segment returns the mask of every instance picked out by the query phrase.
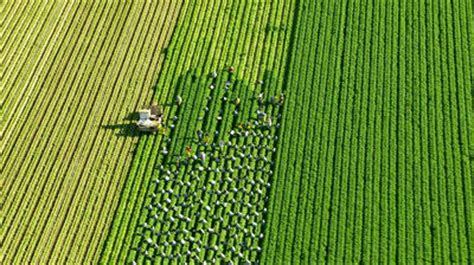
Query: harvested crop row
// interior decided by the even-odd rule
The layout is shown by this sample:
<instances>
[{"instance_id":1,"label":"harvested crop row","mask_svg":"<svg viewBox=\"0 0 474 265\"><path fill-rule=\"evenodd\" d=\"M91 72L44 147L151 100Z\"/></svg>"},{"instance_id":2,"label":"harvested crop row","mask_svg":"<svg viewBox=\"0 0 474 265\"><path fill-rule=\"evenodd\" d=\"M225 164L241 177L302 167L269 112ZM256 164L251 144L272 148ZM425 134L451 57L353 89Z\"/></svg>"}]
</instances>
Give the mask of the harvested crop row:
<instances>
[{"instance_id":1,"label":"harvested crop row","mask_svg":"<svg viewBox=\"0 0 474 265\"><path fill-rule=\"evenodd\" d=\"M41 62L27 71L39 69L27 92L33 98L18 108L38 117L38 127L33 130L26 130L18 119L26 121L25 116L11 117L12 125L19 124L23 129L14 127L19 133L11 134L17 143L6 142L6 153L11 154L5 164L8 174L24 176L22 181L19 177L6 182L7 192L18 196L6 196L6 207L13 209L25 209L21 211L11 211L6 217L6 224L9 228L5 236L11 238L21 235L17 240L7 240L5 260L29 262L65 261L72 262L86 262L97 261L102 241L92 239L103 238L111 223L110 213L117 204L126 173L125 169L131 158L131 150L138 139L121 134L130 126L130 121L123 118L143 102L148 102L154 77L159 70L164 56L160 51L165 46L177 15L173 12L150 16L148 20L140 20L141 13L135 12L133 17L127 16L130 6L139 11L146 5L148 10L174 10L177 4L169 3L157 4L140 1L132 4L116 3L76 3L67 7L62 20L44 32L54 40L47 49ZM106 126L117 121L124 122L123 126ZM135 29L137 29L135 42L126 41L132 37ZM19 160L25 160L23 166L16 166ZM136 53L127 52L137 46ZM118 84L119 77L127 85ZM108 206L97 208L106 201ZM42 89L35 89L35 85L41 85ZM78 245L74 237L83 242ZM73 19L77 14L82 19ZM76 45L61 45L69 42ZM8 91L17 89L9 86ZM27 202L30 206L25 208Z\"/></svg>"}]
</instances>

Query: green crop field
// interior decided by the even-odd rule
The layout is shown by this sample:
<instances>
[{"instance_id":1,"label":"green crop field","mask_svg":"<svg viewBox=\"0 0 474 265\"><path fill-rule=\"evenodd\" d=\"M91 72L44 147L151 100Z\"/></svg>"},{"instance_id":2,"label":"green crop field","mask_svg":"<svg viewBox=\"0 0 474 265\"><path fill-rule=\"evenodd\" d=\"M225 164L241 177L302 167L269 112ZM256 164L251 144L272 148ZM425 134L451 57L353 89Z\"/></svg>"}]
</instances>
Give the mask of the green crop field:
<instances>
[{"instance_id":1,"label":"green crop field","mask_svg":"<svg viewBox=\"0 0 474 265\"><path fill-rule=\"evenodd\" d=\"M200 264L205 263L242 264L452 263L473 264L474 256L474 2L466 0L320 1L293 0L257 1L216 0L202 1L20 1L0 2L1 114L1 263L9 263ZM140 132L136 124L139 109L148 108L154 100L164 109L160 127L156 133Z\"/></svg>"}]
</instances>

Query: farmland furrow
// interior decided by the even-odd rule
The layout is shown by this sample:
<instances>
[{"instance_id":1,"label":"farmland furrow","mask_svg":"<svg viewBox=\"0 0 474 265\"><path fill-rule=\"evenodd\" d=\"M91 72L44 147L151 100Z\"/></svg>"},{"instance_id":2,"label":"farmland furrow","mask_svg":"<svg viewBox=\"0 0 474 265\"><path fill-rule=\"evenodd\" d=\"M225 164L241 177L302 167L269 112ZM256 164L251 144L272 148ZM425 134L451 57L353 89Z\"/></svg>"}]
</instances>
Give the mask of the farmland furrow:
<instances>
[{"instance_id":1,"label":"farmland furrow","mask_svg":"<svg viewBox=\"0 0 474 265\"><path fill-rule=\"evenodd\" d=\"M367 205L380 205L380 197L379 193L380 187L380 165L382 157L382 150L376 147L381 146L384 137L383 132L384 93L385 95L384 82L387 79L385 73L388 67L385 64L385 56L381 56L387 54L387 39L386 35L388 30L386 16L388 7L380 5L378 30L376 36L379 36L375 43L378 49L375 55L376 57L373 80L373 87L377 94L372 104L375 104L374 113L373 135L368 137L373 141L372 146L367 148L373 155L372 165L367 165L372 173L372 189L367 192L372 196ZM372 215L368 218L363 220L367 223L366 233L369 235L364 235L364 241L362 244L362 262L377 262L378 257L376 249L378 249L378 240L380 212L378 207L374 207L371 210ZM370 245L364 242L371 242Z\"/></svg>"},{"instance_id":2,"label":"farmland furrow","mask_svg":"<svg viewBox=\"0 0 474 265\"><path fill-rule=\"evenodd\" d=\"M61 180L52 185L51 189L54 196L48 204L44 205L45 209L45 216L64 216L64 214L59 215L58 213L62 208L65 199L69 198L70 190L76 191L73 186L78 180L74 176L74 170L66 171L69 168L59 167L63 164L68 165L74 165L78 162L78 158L82 156L81 151L83 147L87 146L87 143L81 143L82 138L89 142L94 140L87 137L91 130L87 130L87 126L94 126L96 117L101 113L102 109L95 109L91 106L95 105L100 108L105 107L106 104L96 104L94 103L103 101L102 97L106 96L108 91L104 93L98 93L99 90L85 94L85 89L81 95L81 103L75 111L79 113L84 112L86 109L90 111L74 124L68 124L66 128L70 128L72 133L70 137L60 137L64 140L60 144L61 148L57 151L55 155L62 158L63 163L51 165L48 170L48 175L59 176L64 176ZM128 25L133 6L131 3L129 7L120 17L113 32L110 45L104 54L104 58L102 62L102 71L99 72L96 78L89 76L85 87L91 91L99 84L105 82L112 75L113 71L107 71L114 63L122 58L120 53L121 49L125 49L120 42L124 36L125 29ZM48 231L41 233L54 232L55 222L50 222L39 228L43 231ZM68 150L77 150L77 157L75 152L65 152ZM46 238L44 237L38 237L38 241ZM88 86L91 81L92 85ZM37 246L42 244L34 244ZM111 56L116 54L116 57Z\"/></svg>"},{"instance_id":3,"label":"farmland furrow","mask_svg":"<svg viewBox=\"0 0 474 265\"><path fill-rule=\"evenodd\" d=\"M25 27L22 24L34 19L34 15L31 17L31 9L33 9L34 14L39 10L40 4L36 5L27 5L25 1L18 1L17 3L23 4L16 7L14 11L10 11L12 15L1 17L4 18L8 18L12 19L5 24L2 23L3 27L1 33L2 39L0 43L0 47L2 51L8 51L7 47L15 46L11 44L19 44L15 40L18 35L22 36L27 35L22 30L26 31L32 29L29 26ZM10 56L11 54L5 53L1 55L2 62L5 61L6 56ZM29 16L25 18L26 15L30 15ZM14 1L9 3L15 3Z\"/></svg>"},{"instance_id":4,"label":"farmland furrow","mask_svg":"<svg viewBox=\"0 0 474 265\"><path fill-rule=\"evenodd\" d=\"M22 186L16 187L14 186L10 189L7 188L9 187L7 184L6 208L7 212L10 212L10 209L14 209L19 207L18 204L26 199L24 197L20 200L14 200L13 196L9 195L11 191L18 194L26 196L28 195L32 195L32 192L29 193L25 192L30 183L34 179L31 179L25 183L20 181L20 178L16 178L13 183L16 183ZM6 172L10 175L19 175L19 176L27 174L23 171L28 169L31 170L31 168L27 167L12 167L15 165L14 161L16 161L15 158L11 161L11 169L17 172L10 172L8 169L8 163ZM6 227L10 227L11 224L7 221L9 220L7 217ZM16 213L11 220L17 220ZM32 156L34 152L30 151L29 155ZM24 163L29 161L22 158ZM25 134L28 130L24 130ZM14 204L8 204L12 202ZM7 200L10 199L11 201ZM28 163L25 164L28 165Z\"/></svg>"},{"instance_id":5,"label":"farmland furrow","mask_svg":"<svg viewBox=\"0 0 474 265\"><path fill-rule=\"evenodd\" d=\"M301 186L301 191L295 192L300 198L301 203L296 206L296 214L301 215L306 205L303 203L307 200L308 194L308 190L305 189L309 186L306 182L308 178L308 174L304 171L305 159L295 165L295 170L302 171L302 176L301 183L297 186ZM297 229L294 233L294 239L285 241L295 242L292 247L292 252L295 253L291 262L298 262L296 261L300 256L300 246L303 242L304 236L303 230L297 228L303 228L303 225L296 222L294 229ZM307 27L308 32L304 35L302 42L306 44L303 48L302 52L308 53L310 57L315 55L310 52L312 50L316 52L311 46L311 42L309 40L312 36L313 25L309 24ZM298 80L298 83L302 83L303 85L307 85L309 74L305 71L311 72L313 68L309 65L300 71L302 81ZM310 93L310 91L304 91L309 93L302 98L308 99L301 103L300 111L306 108L313 100L312 96L317 93ZM299 116L301 117L301 123L310 128L310 120L306 117L309 113L306 115L302 112ZM309 139L311 139L308 133L310 130L305 131L303 130L298 130L298 137L303 137ZM299 155L303 155L307 152L306 147L310 148L312 146L306 146L301 149ZM290 172L287 174L293 175L294 173Z\"/></svg>"},{"instance_id":6,"label":"farmland furrow","mask_svg":"<svg viewBox=\"0 0 474 265\"><path fill-rule=\"evenodd\" d=\"M33 115L39 114L32 112L32 105L36 103L37 97L41 97L39 91L34 94L30 94L30 98L32 98L27 106L28 110L26 114L18 119L23 123L19 126L11 129L17 135L9 142L2 146L4 151L6 147L6 150L7 156L3 157L2 158L3 166L3 170L9 172L8 166L12 166L12 164L5 163L9 160L15 161L18 155L20 154L24 155L25 150L21 149L20 150L13 148L17 140L21 134L29 133L28 131L24 130L25 126L25 120ZM59 47L64 43L64 39L58 39L64 33L61 33L64 27L65 23L62 23L56 23L48 37L46 39L50 45L48 46L49 50L49 53L43 49L41 57L46 60L49 56L53 56L53 58L58 58L58 52L56 52L52 55L53 51ZM45 80L48 76L51 70L52 61L46 66L47 70L43 73L41 70L38 75L37 80L43 80L41 84L44 85ZM12 183L7 183L7 187L6 189L8 194L8 192L11 184L14 184L19 179L15 178ZM58 20L63 16L66 9L64 7L59 16L58 15ZM65 14L70 15L75 12L69 12L69 9ZM7 161L6 158L8 156L9 159ZM9 88L13 90L13 87ZM4 168L7 167L7 170Z\"/></svg>"},{"instance_id":7,"label":"farmland furrow","mask_svg":"<svg viewBox=\"0 0 474 265\"><path fill-rule=\"evenodd\" d=\"M0 36L4 36L7 29L12 28L8 25L16 18L18 19L17 11L19 10L21 5L19 4L25 4L25 2L17 1L5 1L0 4L1 8L1 12L0 13L2 14L0 24L4 27L1 29L1 33ZM11 16L7 16L7 14L11 14Z\"/></svg>"},{"instance_id":8,"label":"farmland furrow","mask_svg":"<svg viewBox=\"0 0 474 265\"><path fill-rule=\"evenodd\" d=\"M65 9L64 6L60 13L60 15L56 21L53 28L45 39L40 41L44 41L48 44L41 45L41 51L39 57L35 62L33 69L35 69L29 72L29 76L25 85L19 84L23 87L20 94L18 94L18 98L24 99L24 103L21 105L19 110L15 109L19 106L17 105L14 106L12 113L23 113L26 104L30 98L34 98L32 89L36 84L42 77L34 74L42 73L44 65L47 60L45 60L50 54L53 50L54 46L48 45L51 39L55 34L57 35L56 27L59 25L62 27L65 21L60 21L59 19L62 15ZM0 152L4 152L5 148L8 144L13 144L14 141L9 141L9 138L12 132L16 132L15 128L17 122L22 119L27 117L29 115L24 115L13 119L13 124L11 129L7 131L7 136L0 148ZM5 122L2 132L2 136L3 136L7 127ZM30 88L27 95L22 95L29 86ZM11 115L7 117L7 121L14 117L16 115ZM39 91L35 91L35 93L39 93ZM13 89L13 85L10 89ZM54 42L55 44L56 38Z\"/></svg>"}]
</instances>

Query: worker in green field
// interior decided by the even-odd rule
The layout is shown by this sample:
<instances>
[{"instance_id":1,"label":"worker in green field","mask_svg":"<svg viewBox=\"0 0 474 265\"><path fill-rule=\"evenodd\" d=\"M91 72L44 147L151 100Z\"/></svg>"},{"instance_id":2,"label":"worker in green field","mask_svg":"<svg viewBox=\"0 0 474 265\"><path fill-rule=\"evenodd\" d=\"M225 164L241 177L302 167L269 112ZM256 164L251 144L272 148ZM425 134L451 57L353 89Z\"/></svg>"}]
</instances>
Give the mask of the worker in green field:
<instances>
[{"instance_id":1,"label":"worker in green field","mask_svg":"<svg viewBox=\"0 0 474 265\"><path fill-rule=\"evenodd\" d=\"M188 158L192 156L192 150L191 146L186 146L185 151L185 153Z\"/></svg>"},{"instance_id":2,"label":"worker in green field","mask_svg":"<svg viewBox=\"0 0 474 265\"><path fill-rule=\"evenodd\" d=\"M202 130L198 129L196 132L197 136L198 136L198 140L202 140L203 136L203 134Z\"/></svg>"},{"instance_id":3,"label":"worker in green field","mask_svg":"<svg viewBox=\"0 0 474 265\"><path fill-rule=\"evenodd\" d=\"M180 156L178 156L176 160L176 168L179 169L180 168L181 160L182 162L182 157Z\"/></svg>"},{"instance_id":4,"label":"worker in green field","mask_svg":"<svg viewBox=\"0 0 474 265\"><path fill-rule=\"evenodd\" d=\"M241 101L239 97L238 96L235 100L235 105L238 106L239 106Z\"/></svg>"},{"instance_id":5,"label":"worker in green field","mask_svg":"<svg viewBox=\"0 0 474 265\"><path fill-rule=\"evenodd\" d=\"M263 99L264 93L262 92L260 93L259 93L257 97L258 103L259 105L263 105Z\"/></svg>"},{"instance_id":6,"label":"worker in green field","mask_svg":"<svg viewBox=\"0 0 474 265\"><path fill-rule=\"evenodd\" d=\"M177 95L175 101L176 105L180 106L181 105L183 100L182 99L179 95Z\"/></svg>"},{"instance_id":7,"label":"worker in green field","mask_svg":"<svg viewBox=\"0 0 474 265\"><path fill-rule=\"evenodd\" d=\"M203 139L203 141L206 146L208 145L210 141L210 137L208 133L205 133Z\"/></svg>"},{"instance_id":8,"label":"worker in green field","mask_svg":"<svg viewBox=\"0 0 474 265\"><path fill-rule=\"evenodd\" d=\"M281 92L279 99L279 105L283 105L285 97L283 92L282 94Z\"/></svg>"}]
</instances>

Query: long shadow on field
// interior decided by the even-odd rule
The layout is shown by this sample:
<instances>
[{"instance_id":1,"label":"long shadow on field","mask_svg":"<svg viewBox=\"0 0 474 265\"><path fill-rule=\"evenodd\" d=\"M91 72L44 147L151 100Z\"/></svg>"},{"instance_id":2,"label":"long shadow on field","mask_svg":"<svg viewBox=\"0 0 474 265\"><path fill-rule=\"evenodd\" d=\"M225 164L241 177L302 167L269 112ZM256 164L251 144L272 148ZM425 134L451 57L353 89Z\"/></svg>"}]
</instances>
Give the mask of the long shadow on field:
<instances>
[{"instance_id":1,"label":"long shadow on field","mask_svg":"<svg viewBox=\"0 0 474 265\"><path fill-rule=\"evenodd\" d=\"M115 135L122 137L136 137L140 136L140 132L137 130L136 125L132 122L138 120L138 112L133 112L128 114L127 114L125 118L123 119L124 123L118 124L111 124L101 125L101 128L111 130L117 131Z\"/></svg>"},{"instance_id":2,"label":"long shadow on field","mask_svg":"<svg viewBox=\"0 0 474 265\"><path fill-rule=\"evenodd\" d=\"M116 133L117 136L122 137L139 137L140 133L136 127L135 123L130 122L128 123L117 124L105 125L101 125L101 128L106 129L115 130L113 131L118 130Z\"/></svg>"}]
</instances>

